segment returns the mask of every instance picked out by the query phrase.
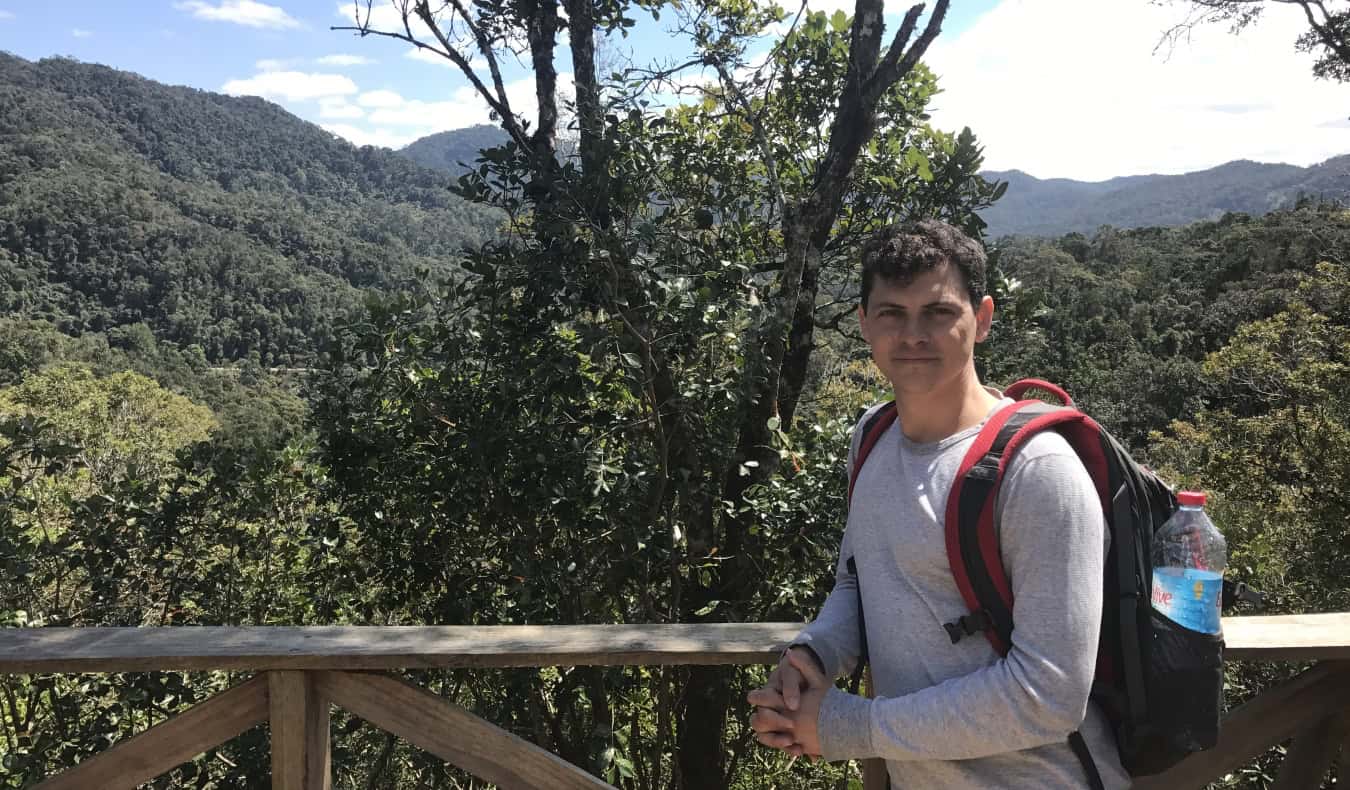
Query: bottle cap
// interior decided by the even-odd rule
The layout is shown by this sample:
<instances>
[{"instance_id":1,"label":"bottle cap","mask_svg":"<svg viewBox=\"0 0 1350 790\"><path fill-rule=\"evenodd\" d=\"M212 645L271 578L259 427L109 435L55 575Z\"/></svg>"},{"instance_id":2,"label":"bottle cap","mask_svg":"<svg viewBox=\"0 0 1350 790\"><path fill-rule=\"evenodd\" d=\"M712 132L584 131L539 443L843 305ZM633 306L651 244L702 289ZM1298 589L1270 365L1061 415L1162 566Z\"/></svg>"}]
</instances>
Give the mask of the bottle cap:
<instances>
[{"instance_id":1,"label":"bottle cap","mask_svg":"<svg viewBox=\"0 0 1350 790\"><path fill-rule=\"evenodd\" d=\"M1207 499L1205 493L1200 491L1182 491L1177 494L1177 498L1179 503L1184 506L1203 507L1206 503Z\"/></svg>"}]
</instances>

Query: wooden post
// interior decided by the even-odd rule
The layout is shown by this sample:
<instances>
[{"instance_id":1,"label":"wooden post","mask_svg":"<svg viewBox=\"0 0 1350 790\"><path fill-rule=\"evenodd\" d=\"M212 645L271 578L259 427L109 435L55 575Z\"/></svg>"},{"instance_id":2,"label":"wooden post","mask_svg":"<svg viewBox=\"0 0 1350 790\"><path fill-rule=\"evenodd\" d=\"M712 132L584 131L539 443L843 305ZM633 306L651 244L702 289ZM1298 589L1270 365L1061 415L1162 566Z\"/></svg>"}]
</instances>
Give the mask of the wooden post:
<instances>
[{"instance_id":1,"label":"wooden post","mask_svg":"<svg viewBox=\"0 0 1350 790\"><path fill-rule=\"evenodd\" d=\"M307 698L305 740L306 766L306 779L305 790L331 790L331 704L328 698L319 693L315 673L305 672Z\"/></svg>"},{"instance_id":2,"label":"wooden post","mask_svg":"<svg viewBox=\"0 0 1350 790\"><path fill-rule=\"evenodd\" d=\"M267 673L269 697L272 778L272 790L304 790L307 761L305 756L307 711L305 673L297 671L273 671Z\"/></svg>"},{"instance_id":3,"label":"wooden post","mask_svg":"<svg viewBox=\"0 0 1350 790\"><path fill-rule=\"evenodd\" d=\"M268 678L272 760L272 790L331 790L330 749L330 702L318 694L312 673L297 671L273 671L267 673Z\"/></svg>"}]
</instances>

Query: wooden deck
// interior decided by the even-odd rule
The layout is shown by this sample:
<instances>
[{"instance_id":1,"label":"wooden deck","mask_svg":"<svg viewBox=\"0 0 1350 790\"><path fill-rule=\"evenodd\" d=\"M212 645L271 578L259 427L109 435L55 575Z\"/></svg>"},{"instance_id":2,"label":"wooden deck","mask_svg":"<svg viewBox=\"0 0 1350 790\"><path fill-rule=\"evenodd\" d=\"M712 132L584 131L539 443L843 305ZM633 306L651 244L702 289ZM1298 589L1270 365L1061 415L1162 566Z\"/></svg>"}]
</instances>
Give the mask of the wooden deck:
<instances>
[{"instance_id":1,"label":"wooden deck","mask_svg":"<svg viewBox=\"0 0 1350 790\"><path fill-rule=\"evenodd\" d=\"M42 790L91 787L132 789L263 722L272 724L273 790L330 790L329 715L334 704L502 788L605 788L609 785L538 747L422 689L376 671L412 668L622 665L768 664L801 626L797 623L751 624L538 626L45 628L0 630L0 674L205 670L255 671L259 674L41 783ZM1223 619L1228 660L1317 662L1312 668L1282 686L1267 690L1227 717L1217 748L1195 755L1164 774L1134 783L1141 790L1200 788L1278 744L1293 739L1275 790L1315 790L1339 754L1350 754L1350 613ZM880 787L872 771L866 787Z\"/></svg>"}]
</instances>

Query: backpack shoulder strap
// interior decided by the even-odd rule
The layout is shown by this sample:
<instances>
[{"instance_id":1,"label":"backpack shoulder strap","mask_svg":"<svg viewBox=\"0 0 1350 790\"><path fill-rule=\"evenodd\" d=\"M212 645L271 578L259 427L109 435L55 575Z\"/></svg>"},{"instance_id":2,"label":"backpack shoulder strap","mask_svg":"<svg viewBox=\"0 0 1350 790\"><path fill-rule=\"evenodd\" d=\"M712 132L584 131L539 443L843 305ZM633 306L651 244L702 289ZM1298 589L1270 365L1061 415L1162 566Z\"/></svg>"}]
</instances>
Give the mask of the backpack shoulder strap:
<instances>
[{"instance_id":1,"label":"backpack shoulder strap","mask_svg":"<svg viewBox=\"0 0 1350 790\"><path fill-rule=\"evenodd\" d=\"M1100 446L1099 430L1086 415L1072 408L1054 406L1038 401L1019 401L1000 410L988 420L958 468L947 503L945 526L949 565L970 613L944 625L953 642L982 630L1000 656L1005 655L1011 647L1013 595L1002 561L995 521L995 501L1012 457L1029 438L1049 428L1064 434L1086 465L1105 502L1105 463ZM1095 463L1083 446L1096 444L1099 463Z\"/></svg>"},{"instance_id":2,"label":"backpack shoulder strap","mask_svg":"<svg viewBox=\"0 0 1350 790\"><path fill-rule=\"evenodd\" d=\"M895 421L897 416L895 401L890 401L875 411L861 426L861 440L854 456L853 463L849 471L848 496L847 502L850 507L855 484L863 465L876 443Z\"/></svg>"}]
</instances>

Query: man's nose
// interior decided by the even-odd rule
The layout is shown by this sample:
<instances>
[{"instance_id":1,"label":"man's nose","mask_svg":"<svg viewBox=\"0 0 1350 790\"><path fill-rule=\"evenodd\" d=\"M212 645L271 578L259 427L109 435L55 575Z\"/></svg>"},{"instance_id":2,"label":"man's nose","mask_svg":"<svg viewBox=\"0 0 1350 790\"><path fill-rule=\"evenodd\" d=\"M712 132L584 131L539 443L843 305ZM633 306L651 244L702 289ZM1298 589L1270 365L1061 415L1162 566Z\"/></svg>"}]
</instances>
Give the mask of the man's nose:
<instances>
[{"instance_id":1,"label":"man's nose","mask_svg":"<svg viewBox=\"0 0 1350 790\"><path fill-rule=\"evenodd\" d=\"M921 320L917 318L907 318L902 320L897 328L898 339L903 343L909 345L920 345L926 343L928 339L928 333Z\"/></svg>"}]
</instances>

